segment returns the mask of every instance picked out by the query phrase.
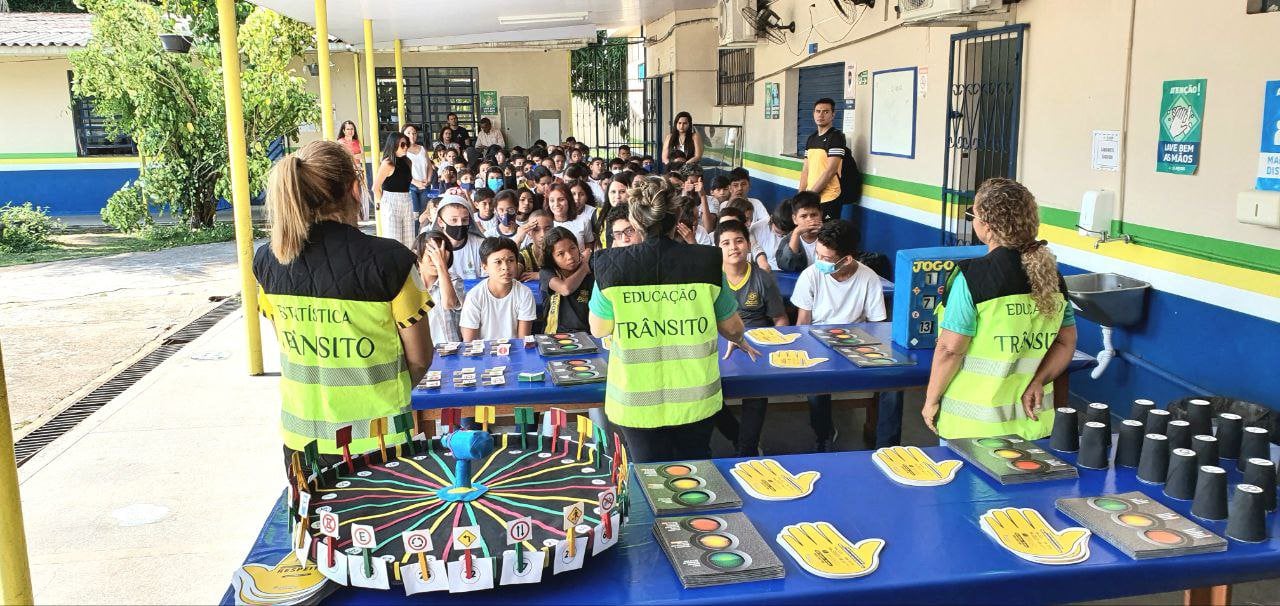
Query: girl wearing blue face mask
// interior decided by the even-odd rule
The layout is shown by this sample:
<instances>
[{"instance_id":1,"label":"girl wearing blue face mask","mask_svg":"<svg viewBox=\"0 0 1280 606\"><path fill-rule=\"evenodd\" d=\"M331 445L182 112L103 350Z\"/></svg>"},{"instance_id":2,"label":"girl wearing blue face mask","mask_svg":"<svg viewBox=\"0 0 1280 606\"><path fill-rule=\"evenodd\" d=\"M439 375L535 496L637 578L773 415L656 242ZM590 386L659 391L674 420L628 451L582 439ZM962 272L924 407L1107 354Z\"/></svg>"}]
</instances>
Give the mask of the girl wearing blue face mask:
<instances>
[{"instance_id":1,"label":"girl wearing blue face mask","mask_svg":"<svg viewBox=\"0 0 1280 606\"><path fill-rule=\"evenodd\" d=\"M817 232L814 264L805 269L798 278L790 301L798 308L797 325L813 324L818 325L884 321L887 317L880 278L875 272L855 259L859 237L852 224L843 220L825 222ZM816 451L827 452L835 438L831 414L831 399L829 394L809 396L811 422L816 438Z\"/></svg>"},{"instance_id":2,"label":"girl wearing blue face mask","mask_svg":"<svg viewBox=\"0 0 1280 606\"><path fill-rule=\"evenodd\" d=\"M502 168L495 166L491 166L486 173L485 186L492 191L497 192L507 189Z\"/></svg>"}]
</instances>

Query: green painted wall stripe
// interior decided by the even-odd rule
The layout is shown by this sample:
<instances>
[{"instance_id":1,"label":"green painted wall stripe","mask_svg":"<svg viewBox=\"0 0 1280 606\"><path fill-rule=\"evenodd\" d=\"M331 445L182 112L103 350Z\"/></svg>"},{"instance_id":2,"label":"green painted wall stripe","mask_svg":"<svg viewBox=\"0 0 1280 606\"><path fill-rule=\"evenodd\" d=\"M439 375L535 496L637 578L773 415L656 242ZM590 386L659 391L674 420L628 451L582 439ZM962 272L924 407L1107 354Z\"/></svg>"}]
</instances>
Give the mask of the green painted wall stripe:
<instances>
[{"instance_id":1,"label":"green painted wall stripe","mask_svg":"<svg viewBox=\"0 0 1280 606\"><path fill-rule=\"evenodd\" d=\"M1280 249L1272 248L1125 222L1113 221L1113 232L1130 235L1135 243L1159 250L1239 267L1280 274ZM941 200L941 187L869 174L864 176L864 184L935 200ZM1078 212L1044 206L1040 206L1041 218L1044 223L1062 228L1073 229L1078 222ZM798 171L802 168L802 162L796 159L762 155L744 151L744 158L769 166Z\"/></svg>"}]
</instances>

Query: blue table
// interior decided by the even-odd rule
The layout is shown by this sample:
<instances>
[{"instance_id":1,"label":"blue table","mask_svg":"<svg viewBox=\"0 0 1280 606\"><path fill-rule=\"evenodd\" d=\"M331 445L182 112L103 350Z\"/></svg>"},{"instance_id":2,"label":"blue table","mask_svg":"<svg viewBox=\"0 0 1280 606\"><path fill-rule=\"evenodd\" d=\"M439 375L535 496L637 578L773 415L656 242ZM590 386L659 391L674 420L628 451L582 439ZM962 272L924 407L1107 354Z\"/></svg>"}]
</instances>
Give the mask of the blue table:
<instances>
[{"instance_id":1,"label":"blue table","mask_svg":"<svg viewBox=\"0 0 1280 606\"><path fill-rule=\"evenodd\" d=\"M736 352L728 359L720 362L723 393L726 398L762 397L857 391L890 391L927 385L933 350L910 350L910 355L917 363L913 366L874 368L859 368L808 334L810 326L778 327L783 333L801 333L801 338L789 345L776 347L757 347L763 355L753 362L744 353ZM480 357L467 357L457 354L442 358L436 355L430 368L442 371L442 387L437 390L414 389L412 396L413 408L423 409L500 404L582 404L603 402L605 383L564 387L554 386L549 377L542 383L521 383L515 380L517 373L544 371L547 358L538 355L536 348L524 349L516 339L507 357L487 355ZM479 372L485 367L507 365L507 383L499 387L454 388L451 381L453 371L472 366ZM813 357L827 357L829 362L807 369L784 369L772 367L767 360L768 352L780 348L805 350ZM890 340L891 324L886 322L855 325L886 341ZM1067 372L1093 366L1097 361L1078 351ZM607 359L607 351L602 353L577 357ZM726 343L721 339L720 352L726 351Z\"/></svg>"},{"instance_id":2,"label":"blue table","mask_svg":"<svg viewBox=\"0 0 1280 606\"><path fill-rule=\"evenodd\" d=\"M718 604L939 603L1028 604L1075 602L1253 581L1280 575L1280 515L1268 516L1270 540L1259 544L1230 543L1227 552L1141 561L1132 560L1095 535L1091 540L1091 559L1074 566L1045 566L1026 562L1000 548L979 529L978 517L989 508L1011 506L1036 508L1058 529L1076 524L1053 508L1055 499L1139 490L1183 515L1189 515L1190 503L1168 499L1159 489L1136 481L1134 469L1080 470L1080 479L1003 487L966 463L952 483L931 489L897 485L880 474L866 451L774 457L791 471L817 470L822 474L813 494L798 501L767 502L744 496L743 510L769 542L784 525L804 521L829 521L853 541L871 537L887 540L878 570L867 577L849 580L829 580L807 574L776 544L772 545L786 568L786 579L684 590L651 533L652 515L639 492L633 498L631 519L624 527L620 545L597 558L589 558L582 570L550 578L536 587L509 587L465 595L429 594L406 598L401 592L340 589L326 600L326 604L494 603L551 604ZM277 502L246 562L276 563L289 550L284 505ZM959 458L943 447L925 448L934 459ZM1226 522L1198 522L1223 537ZM737 459L716 460L725 477ZM1240 481L1239 473L1229 466L1232 483Z\"/></svg>"},{"instance_id":3,"label":"blue table","mask_svg":"<svg viewBox=\"0 0 1280 606\"><path fill-rule=\"evenodd\" d=\"M800 272L779 272L773 272L784 300L789 302ZM894 286L893 282L881 277L882 286L886 299L886 309L891 309ZM541 296L538 279L522 282L532 290L536 303L541 304ZM464 288L468 291L481 282L483 278L471 280L463 280Z\"/></svg>"}]
</instances>

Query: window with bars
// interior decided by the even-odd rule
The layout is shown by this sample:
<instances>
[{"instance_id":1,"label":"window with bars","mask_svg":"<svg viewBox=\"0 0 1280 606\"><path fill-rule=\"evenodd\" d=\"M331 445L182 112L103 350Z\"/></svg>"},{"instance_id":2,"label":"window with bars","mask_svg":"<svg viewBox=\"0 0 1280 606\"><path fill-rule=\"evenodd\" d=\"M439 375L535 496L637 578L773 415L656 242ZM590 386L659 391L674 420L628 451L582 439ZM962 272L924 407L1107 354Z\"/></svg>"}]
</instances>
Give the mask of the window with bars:
<instances>
[{"instance_id":1,"label":"window with bars","mask_svg":"<svg viewBox=\"0 0 1280 606\"><path fill-rule=\"evenodd\" d=\"M754 48L749 48L719 49L717 82L718 86L717 105L753 105L754 77Z\"/></svg>"},{"instance_id":2,"label":"window with bars","mask_svg":"<svg viewBox=\"0 0 1280 606\"><path fill-rule=\"evenodd\" d=\"M80 97L76 97L72 88L72 116L75 130L78 156L121 155L137 155L135 142L127 135L109 136L105 127L105 119L96 113L91 100ZM68 74L69 88L73 79L73 74L69 69Z\"/></svg>"},{"instance_id":3,"label":"window with bars","mask_svg":"<svg viewBox=\"0 0 1280 606\"><path fill-rule=\"evenodd\" d=\"M458 123L474 136L479 118L478 83L478 68L470 67L403 67L405 114L406 122L426 131L422 143L432 143L438 140L440 131L447 122L447 115L452 112L458 114ZM388 134L399 130L397 119L394 68L385 67L375 69L380 131L379 141L383 141Z\"/></svg>"}]
</instances>

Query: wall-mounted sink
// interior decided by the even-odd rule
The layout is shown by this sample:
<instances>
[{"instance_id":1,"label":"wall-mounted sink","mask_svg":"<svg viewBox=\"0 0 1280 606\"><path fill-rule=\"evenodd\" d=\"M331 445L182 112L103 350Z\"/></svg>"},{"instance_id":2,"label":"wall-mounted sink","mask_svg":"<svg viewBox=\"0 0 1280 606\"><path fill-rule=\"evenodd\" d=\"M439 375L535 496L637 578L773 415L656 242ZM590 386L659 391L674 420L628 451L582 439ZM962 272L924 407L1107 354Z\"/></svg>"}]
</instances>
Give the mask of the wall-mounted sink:
<instances>
[{"instance_id":1,"label":"wall-mounted sink","mask_svg":"<svg viewBox=\"0 0 1280 606\"><path fill-rule=\"evenodd\" d=\"M1150 287L1150 283L1114 273L1087 273L1064 277L1070 300L1075 306L1079 315L1105 327L1129 326L1140 322L1143 318L1145 310L1145 296Z\"/></svg>"}]
</instances>

